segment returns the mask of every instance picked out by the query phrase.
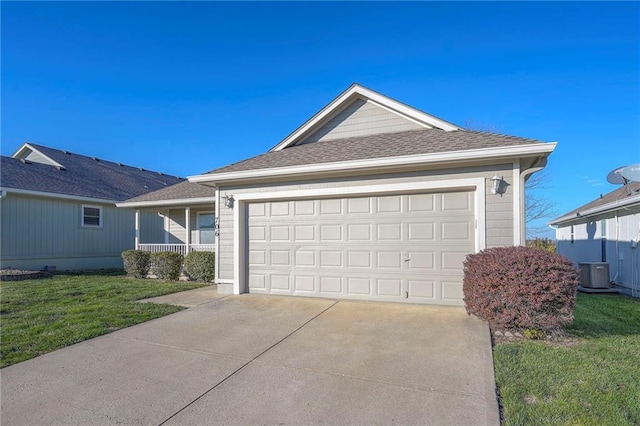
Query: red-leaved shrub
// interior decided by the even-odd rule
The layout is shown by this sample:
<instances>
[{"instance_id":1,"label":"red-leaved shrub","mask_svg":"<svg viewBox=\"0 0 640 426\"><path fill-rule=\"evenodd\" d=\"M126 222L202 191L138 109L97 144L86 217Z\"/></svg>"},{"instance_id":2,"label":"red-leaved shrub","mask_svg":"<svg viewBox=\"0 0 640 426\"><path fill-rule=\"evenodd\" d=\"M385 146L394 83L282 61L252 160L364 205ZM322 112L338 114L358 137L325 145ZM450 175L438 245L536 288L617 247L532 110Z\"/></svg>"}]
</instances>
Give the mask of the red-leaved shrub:
<instances>
[{"instance_id":1,"label":"red-leaved shrub","mask_svg":"<svg viewBox=\"0 0 640 426\"><path fill-rule=\"evenodd\" d=\"M535 329L545 331L557 329L572 322L579 277L578 271L569 260L558 254L525 247L497 247L467 256L464 265L463 293L467 312L486 320L496 326L515 329Z\"/></svg>"}]
</instances>

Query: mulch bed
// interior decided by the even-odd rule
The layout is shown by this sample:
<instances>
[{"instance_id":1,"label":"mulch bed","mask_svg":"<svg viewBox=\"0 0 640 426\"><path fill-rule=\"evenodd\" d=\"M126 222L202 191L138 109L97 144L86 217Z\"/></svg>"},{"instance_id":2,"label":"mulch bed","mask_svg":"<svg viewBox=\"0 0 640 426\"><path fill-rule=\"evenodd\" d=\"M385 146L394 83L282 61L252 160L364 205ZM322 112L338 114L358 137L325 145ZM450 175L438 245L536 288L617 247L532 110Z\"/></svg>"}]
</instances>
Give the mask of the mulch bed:
<instances>
[{"instance_id":1,"label":"mulch bed","mask_svg":"<svg viewBox=\"0 0 640 426\"><path fill-rule=\"evenodd\" d=\"M10 268L0 269L0 281L19 281L26 280L43 278L49 276L50 274L44 271L38 271L15 269Z\"/></svg>"}]
</instances>

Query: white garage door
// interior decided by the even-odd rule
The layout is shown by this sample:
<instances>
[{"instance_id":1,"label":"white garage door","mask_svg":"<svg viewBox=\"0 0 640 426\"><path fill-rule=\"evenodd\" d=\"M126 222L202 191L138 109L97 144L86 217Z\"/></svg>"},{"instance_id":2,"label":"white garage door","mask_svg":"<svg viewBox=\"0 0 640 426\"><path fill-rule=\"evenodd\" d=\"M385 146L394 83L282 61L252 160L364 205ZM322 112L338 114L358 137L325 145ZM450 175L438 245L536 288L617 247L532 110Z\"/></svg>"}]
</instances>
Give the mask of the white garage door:
<instances>
[{"instance_id":1,"label":"white garage door","mask_svg":"<svg viewBox=\"0 0 640 426\"><path fill-rule=\"evenodd\" d=\"M465 256L475 250L473 191L440 193L251 203L248 207L249 266L248 271L249 291L253 293L281 294L338 298L460 305L462 297L462 267Z\"/></svg>"}]
</instances>

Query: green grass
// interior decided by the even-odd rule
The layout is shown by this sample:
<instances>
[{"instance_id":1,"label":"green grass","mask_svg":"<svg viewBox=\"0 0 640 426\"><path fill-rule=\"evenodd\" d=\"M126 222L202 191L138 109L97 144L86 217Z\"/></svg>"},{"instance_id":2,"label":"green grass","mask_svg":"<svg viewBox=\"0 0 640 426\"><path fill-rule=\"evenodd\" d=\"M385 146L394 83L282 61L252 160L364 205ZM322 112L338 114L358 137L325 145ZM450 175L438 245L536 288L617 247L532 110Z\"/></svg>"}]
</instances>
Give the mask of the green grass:
<instances>
[{"instance_id":1,"label":"green grass","mask_svg":"<svg viewBox=\"0 0 640 426\"><path fill-rule=\"evenodd\" d=\"M497 384L500 392L504 425L640 425L640 301L622 296L589 295L579 294L575 314L575 321L567 330L567 339L552 343L531 341L500 343L494 347L494 358Z\"/></svg>"},{"instance_id":2,"label":"green grass","mask_svg":"<svg viewBox=\"0 0 640 426\"><path fill-rule=\"evenodd\" d=\"M144 280L128 278L119 272L98 274L57 274L48 279L2 282L0 288L0 368L20 362L69 345L136 324L176 312L183 309L175 306L137 303L139 299L157 296L199 287L204 285L181 282L167 282L156 280Z\"/></svg>"}]
</instances>

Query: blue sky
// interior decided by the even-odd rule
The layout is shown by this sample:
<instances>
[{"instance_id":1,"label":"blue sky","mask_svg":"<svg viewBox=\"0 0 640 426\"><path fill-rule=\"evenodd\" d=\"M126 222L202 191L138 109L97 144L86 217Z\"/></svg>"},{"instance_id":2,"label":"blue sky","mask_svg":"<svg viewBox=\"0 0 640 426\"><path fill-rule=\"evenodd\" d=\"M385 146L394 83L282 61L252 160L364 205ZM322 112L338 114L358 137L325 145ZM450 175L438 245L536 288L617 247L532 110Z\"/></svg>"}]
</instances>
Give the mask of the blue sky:
<instances>
[{"instance_id":1,"label":"blue sky","mask_svg":"<svg viewBox=\"0 0 640 426\"><path fill-rule=\"evenodd\" d=\"M24 140L186 177L265 152L355 81L393 98L460 125L472 123L508 134L560 142L548 165L553 181L547 192L561 214L616 188L604 180L611 168L640 162L640 2L440 3L356 3L91 2L1 2L2 129L1 154L10 155Z\"/></svg>"}]
</instances>

